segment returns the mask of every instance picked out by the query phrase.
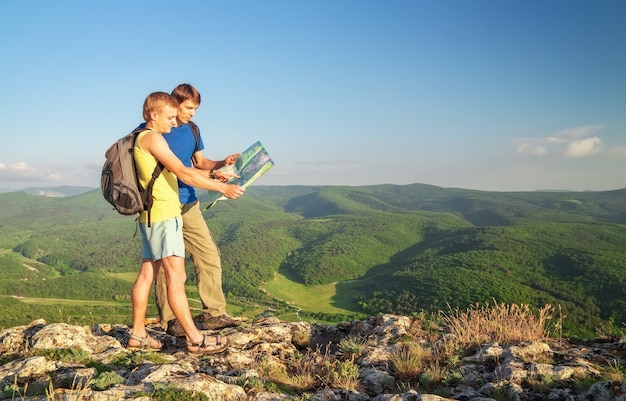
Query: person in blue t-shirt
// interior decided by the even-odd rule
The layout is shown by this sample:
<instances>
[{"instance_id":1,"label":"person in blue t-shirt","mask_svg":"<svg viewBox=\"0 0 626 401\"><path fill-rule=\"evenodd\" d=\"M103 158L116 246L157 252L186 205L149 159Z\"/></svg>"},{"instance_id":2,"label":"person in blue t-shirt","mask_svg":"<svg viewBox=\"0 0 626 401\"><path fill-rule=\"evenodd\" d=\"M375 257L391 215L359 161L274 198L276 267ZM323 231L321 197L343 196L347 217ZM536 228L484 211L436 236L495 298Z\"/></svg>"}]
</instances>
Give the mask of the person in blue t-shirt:
<instances>
[{"instance_id":1,"label":"person in blue t-shirt","mask_svg":"<svg viewBox=\"0 0 626 401\"><path fill-rule=\"evenodd\" d=\"M195 267L199 297L202 304L202 313L197 319L204 330L213 330L238 326L243 319L229 316L225 311L226 302L222 287L222 270L219 250L202 214L199 202L193 187L178 180L179 196L182 207L183 231L186 252L190 255ZM174 154L187 166L191 166L207 171L209 177L225 182L233 175L217 170L221 167L235 163L240 154L233 154L220 161L215 161L205 158L202 153L204 145L198 128L198 145L196 149L196 141L190 123L201 101L200 93L191 84L180 84L170 93L179 103L177 118L178 126L173 128L165 138ZM156 302L163 328L170 334L179 337L185 335L181 325L175 318L167 301L167 291L163 269L157 275L155 290ZM231 197L227 190L223 195ZM238 186L228 184L228 188Z\"/></svg>"}]
</instances>

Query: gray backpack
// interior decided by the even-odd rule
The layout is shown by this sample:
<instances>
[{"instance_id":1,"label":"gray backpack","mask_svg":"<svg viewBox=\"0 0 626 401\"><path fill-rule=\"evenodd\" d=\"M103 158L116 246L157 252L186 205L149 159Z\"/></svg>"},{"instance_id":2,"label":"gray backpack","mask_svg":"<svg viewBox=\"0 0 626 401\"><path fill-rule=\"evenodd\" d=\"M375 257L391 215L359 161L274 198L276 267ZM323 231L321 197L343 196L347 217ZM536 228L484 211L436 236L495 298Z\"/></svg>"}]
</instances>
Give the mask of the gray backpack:
<instances>
[{"instance_id":1,"label":"gray backpack","mask_svg":"<svg viewBox=\"0 0 626 401\"><path fill-rule=\"evenodd\" d=\"M150 211L153 202L152 191L155 181L161 173L164 167L162 163L158 163L146 188L142 188L138 181L133 151L135 142L139 133L143 132L146 128L137 128L129 134L121 138L111 145L105 154L106 159L102 169L101 186L103 196L121 215L134 215L144 211L148 211L148 225L150 225Z\"/></svg>"}]
</instances>

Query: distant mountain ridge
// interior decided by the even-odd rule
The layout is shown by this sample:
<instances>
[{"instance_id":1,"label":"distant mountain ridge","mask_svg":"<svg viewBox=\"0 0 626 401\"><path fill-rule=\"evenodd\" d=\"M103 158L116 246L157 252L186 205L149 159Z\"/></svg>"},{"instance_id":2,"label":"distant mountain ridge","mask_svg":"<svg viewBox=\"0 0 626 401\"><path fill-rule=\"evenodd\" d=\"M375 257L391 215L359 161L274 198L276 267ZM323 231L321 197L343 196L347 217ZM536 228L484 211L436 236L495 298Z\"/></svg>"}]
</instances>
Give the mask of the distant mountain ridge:
<instances>
[{"instance_id":1,"label":"distant mountain ridge","mask_svg":"<svg viewBox=\"0 0 626 401\"><path fill-rule=\"evenodd\" d=\"M24 192L35 195L58 197L74 196L86 193L96 188L95 187L79 186L54 186L50 187L44 186L36 186L34 187L28 187L21 189L0 189L0 193L15 192ZM543 190L523 191L511 191L515 193L526 192L534 193L539 192L604 192L591 190L585 191L575 191L564 189L541 189ZM284 185L283 187L298 187L298 185ZM201 194L207 192L204 190L196 190ZM396 185L394 184L381 184L381 186L388 185ZM473 189L468 189L458 188L461 190L471 190ZM421 184L408 184L411 185L423 185Z\"/></svg>"},{"instance_id":2,"label":"distant mountain ridge","mask_svg":"<svg viewBox=\"0 0 626 401\"><path fill-rule=\"evenodd\" d=\"M15 192L23 192L34 195L50 197L64 197L80 195L88 192L93 190L95 187L71 186L58 186L54 187L28 187L18 190L1 190L0 188L0 193Z\"/></svg>"}]
</instances>

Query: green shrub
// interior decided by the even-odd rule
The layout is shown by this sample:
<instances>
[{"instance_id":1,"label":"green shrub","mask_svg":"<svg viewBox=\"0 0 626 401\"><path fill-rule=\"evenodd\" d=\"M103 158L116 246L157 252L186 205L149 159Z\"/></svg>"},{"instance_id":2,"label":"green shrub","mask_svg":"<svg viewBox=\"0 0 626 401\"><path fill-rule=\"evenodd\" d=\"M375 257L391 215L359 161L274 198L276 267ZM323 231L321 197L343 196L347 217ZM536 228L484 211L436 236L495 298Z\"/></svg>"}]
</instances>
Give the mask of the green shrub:
<instances>
[{"instance_id":1,"label":"green shrub","mask_svg":"<svg viewBox=\"0 0 626 401\"><path fill-rule=\"evenodd\" d=\"M172 385L168 384L157 384L153 392L149 393L141 392L134 394L134 398L143 397L149 397L155 401L210 401L208 397L204 394L176 388Z\"/></svg>"},{"instance_id":2,"label":"green shrub","mask_svg":"<svg viewBox=\"0 0 626 401\"><path fill-rule=\"evenodd\" d=\"M92 381L92 387L94 390L101 391L118 384L124 383L125 379L121 376L114 372L108 371L100 374L95 377Z\"/></svg>"}]
</instances>

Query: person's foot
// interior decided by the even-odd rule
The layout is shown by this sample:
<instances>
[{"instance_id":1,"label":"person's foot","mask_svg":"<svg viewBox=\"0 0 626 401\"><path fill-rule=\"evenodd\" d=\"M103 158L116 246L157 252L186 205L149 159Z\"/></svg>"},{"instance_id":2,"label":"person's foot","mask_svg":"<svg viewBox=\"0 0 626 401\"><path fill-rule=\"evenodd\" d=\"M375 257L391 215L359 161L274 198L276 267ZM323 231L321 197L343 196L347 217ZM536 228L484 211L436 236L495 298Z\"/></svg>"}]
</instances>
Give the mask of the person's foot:
<instances>
[{"instance_id":1,"label":"person's foot","mask_svg":"<svg viewBox=\"0 0 626 401\"><path fill-rule=\"evenodd\" d=\"M235 318L227 314L223 314L218 316L212 316L205 312L203 312L199 317L199 321L201 324L203 330L218 330L223 328L232 327L237 327L242 323L243 319Z\"/></svg>"},{"instance_id":2,"label":"person's foot","mask_svg":"<svg viewBox=\"0 0 626 401\"><path fill-rule=\"evenodd\" d=\"M184 329L177 319L173 319L169 321L168 321L166 333L173 336L178 337L184 337L185 335Z\"/></svg>"},{"instance_id":3,"label":"person's foot","mask_svg":"<svg viewBox=\"0 0 626 401\"><path fill-rule=\"evenodd\" d=\"M135 351L137 350L142 351L156 351L161 350L162 346L161 342L147 335L144 337L139 336L131 333L128 343L127 349Z\"/></svg>"},{"instance_id":4,"label":"person's foot","mask_svg":"<svg viewBox=\"0 0 626 401\"><path fill-rule=\"evenodd\" d=\"M225 351L229 345L229 340L226 338L219 335L210 336L205 334L200 342L187 342L187 349L188 353L192 355L196 355L200 356L218 353Z\"/></svg>"}]
</instances>

